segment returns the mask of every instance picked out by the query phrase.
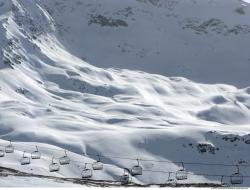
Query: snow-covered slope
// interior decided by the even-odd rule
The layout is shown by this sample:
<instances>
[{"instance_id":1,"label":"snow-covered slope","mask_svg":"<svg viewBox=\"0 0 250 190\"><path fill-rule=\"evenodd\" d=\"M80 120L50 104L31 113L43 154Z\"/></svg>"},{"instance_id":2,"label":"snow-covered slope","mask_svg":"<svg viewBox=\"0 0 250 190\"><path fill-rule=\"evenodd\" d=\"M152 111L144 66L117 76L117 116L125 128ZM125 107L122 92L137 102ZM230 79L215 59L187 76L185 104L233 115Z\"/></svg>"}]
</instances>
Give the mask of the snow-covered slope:
<instances>
[{"instance_id":1,"label":"snow-covered slope","mask_svg":"<svg viewBox=\"0 0 250 190\"><path fill-rule=\"evenodd\" d=\"M151 73L161 74L167 76L181 76L186 77L197 82L208 83L225 83L243 87L249 86L250 80L249 74L250 66L250 58L249 53L250 45L249 41L250 35L250 12L248 4L238 0L207 0L203 1L193 0L179 1L181 0L127 0L122 2L118 2L114 0L94 0L82 1L74 0L69 4L65 1L41 1L42 7L46 6L45 8L53 19L57 32L57 38L65 47L70 53L90 62L96 66L108 68L111 67L142 70Z\"/></svg>"},{"instance_id":2,"label":"snow-covered slope","mask_svg":"<svg viewBox=\"0 0 250 190\"><path fill-rule=\"evenodd\" d=\"M229 183L229 176L236 171L235 164L243 164L239 171L245 176L243 186L250 186L249 178L250 116L250 87L246 87L249 83L247 55L249 43L249 29L247 24L249 16L248 8L235 1L167 1L140 0L122 1L111 0L103 1L89 1L7 0L0 0L0 45L1 49L0 74L0 134L2 150L9 144L7 140L11 139L16 149L15 154L7 154L0 158L2 166L43 175L54 175L60 177L80 177L85 163L91 163L98 159L95 155L105 155L100 160L105 163L104 170L93 172L93 180L118 180L123 173L123 168L130 168L137 163L137 157L144 169L143 175L134 177L132 182L145 184L154 183L165 183L168 178L168 172L177 172L181 167L181 161L189 173L188 178L180 183L190 183L209 182L220 183L221 176L225 176L224 181ZM205 82L223 82L228 84L205 84L197 83L182 77L170 77L125 69L134 68L163 74L186 76L186 72L178 73L176 67L184 68L190 62L192 69L197 70L200 75L193 74L188 77ZM70 165L62 166L59 172L50 173L48 168L52 157L57 161L64 153L63 149L67 150L68 155L72 160ZM24 150L29 157L36 145L43 156L41 160L32 160L31 165L21 166L20 161ZM206 49L208 43L215 48L212 53ZM224 165L203 165L193 163L219 163ZM240 89L229 85L231 83L245 87ZM205 17L191 19L196 13ZM180 45L184 41L188 43L186 48ZM212 6L206 14L204 8ZM166 43L163 33L170 42ZM83 60L85 55L90 64ZM211 19L211 10L215 11ZM121 69L108 68L116 66ZM170 178L175 176L171 173Z\"/></svg>"}]
</instances>

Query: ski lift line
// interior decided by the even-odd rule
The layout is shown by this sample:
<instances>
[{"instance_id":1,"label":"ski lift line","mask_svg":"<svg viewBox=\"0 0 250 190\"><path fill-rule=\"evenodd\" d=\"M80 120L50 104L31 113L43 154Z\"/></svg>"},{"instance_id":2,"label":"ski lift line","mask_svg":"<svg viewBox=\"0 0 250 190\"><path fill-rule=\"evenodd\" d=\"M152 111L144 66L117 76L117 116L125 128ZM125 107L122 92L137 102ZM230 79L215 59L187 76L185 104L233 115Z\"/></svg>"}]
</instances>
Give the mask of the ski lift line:
<instances>
[{"instance_id":1,"label":"ski lift line","mask_svg":"<svg viewBox=\"0 0 250 190\"><path fill-rule=\"evenodd\" d=\"M91 164L93 163L89 163L81 161L74 160L70 160L70 162L80 163L85 164L85 163L90 164ZM58 160L62 157L55 157L54 155L54 160ZM15 149L21 152L23 152L23 150L19 149ZM32 154L33 153L25 152L28 154ZM0 146L1 146L1 145L0 144ZM37 145L37 147L38 147L38 146ZM49 158L49 157L48 156L48 158Z\"/></svg>"},{"instance_id":2,"label":"ski lift line","mask_svg":"<svg viewBox=\"0 0 250 190\"><path fill-rule=\"evenodd\" d=\"M205 163L193 162L189 162L175 161L177 162L166 160L160 160L148 159L144 159L140 158L139 160L143 162L153 162L166 163L179 164L183 163L185 165L199 165L216 166L234 167L238 165L240 166L241 167L250 167L250 164L239 165L239 164L232 164L214 163ZM88 153L89 154L83 154L83 156L92 156L106 158L111 158L127 160L131 160L135 161L139 159L137 158L133 158L117 156L107 155L96 154L92 154ZM40 149L43 149L55 151L65 152L65 149L49 148L41 146L36 146ZM36 147L33 145L28 144L24 143L21 143L22 146ZM17 142L12 142L12 144L17 144ZM5 147L5 145L0 145L1 147ZM20 146L20 144L19 145L17 146Z\"/></svg>"},{"instance_id":3,"label":"ski lift line","mask_svg":"<svg viewBox=\"0 0 250 190\"><path fill-rule=\"evenodd\" d=\"M186 165L202 165L219 166L226 166L230 167L237 166L237 164L229 164L211 163L202 163L184 162L174 162L166 160L156 160L144 159L140 159L141 161L150 162L160 162L167 163L180 164L182 163ZM108 155L92 154L84 154L84 156L88 156L89 155L99 157L108 158L112 158L128 160L139 160L136 158L121 157ZM66 150L62 149L49 148L38 146L37 147L50 150L54 150L63 152ZM244 166L249 167L250 165L250 164L245 164L243 165L239 165L243 167ZM32 145L25 144L21 143L26 146L35 147ZM5 147L6 146L0 145L1 146ZM56 159L58 159L57 157Z\"/></svg>"},{"instance_id":4,"label":"ski lift line","mask_svg":"<svg viewBox=\"0 0 250 190\"><path fill-rule=\"evenodd\" d=\"M122 157L107 155L93 154L91 154L87 153L89 154L84 154L84 156L92 156L106 158L113 158L127 160L134 160L132 161L136 160L135 161L139 159L137 158L132 158L126 157Z\"/></svg>"},{"instance_id":5,"label":"ski lift line","mask_svg":"<svg viewBox=\"0 0 250 190\"><path fill-rule=\"evenodd\" d=\"M167 160L161 160L141 159L141 158L138 160L145 162L159 162L166 163L181 164L183 163L185 165L200 165L217 166L226 166L230 167L237 166L237 164L230 164L214 163L202 163L196 162L198 163L193 162L189 162L177 161L176 162ZM137 158L120 157L116 156L104 155L89 154L84 155L86 156L90 155L91 156L99 156L105 158L114 158L118 159L131 160L135 161L139 159ZM250 168L250 164L243 164L245 165L241 164L243 165L238 165L242 167L245 166L247 167L248 165Z\"/></svg>"},{"instance_id":6,"label":"ski lift line","mask_svg":"<svg viewBox=\"0 0 250 190\"><path fill-rule=\"evenodd\" d=\"M40 149L44 149L48 150L61 152L65 152L65 149L54 148L50 148L36 145L36 147L38 147ZM27 146L32 147L34 147L34 145L32 145L24 143L21 142L20 145L23 145L27 147Z\"/></svg>"},{"instance_id":7,"label":"ski lift line","mask_svg":"<svg viewBox=\"0 0 250 190\"><path fill-rule=\"evenodd\" d=\"M31 147L36 147L40 149L44 149L48 150L61 152L65 152L65 149L61 148L62 149L56 148L52 148L36 145L35 146L33 145L28 144L21 142L12 142L12 144L17 144L14 146L18 146ZM5 147L5 145L0 145L0 146Z\"/></svg>"},{"instance_id":8,"label":"ski lift line","mask_svg":"<svg viewBox=\"0 0 250 190\"><path fill-rule=\"evenodd\" d=\"M90 165L94 164L91 162L87 162L75 160L70 160L70 162L77 163L85 165L85 164ZM25 152L26 154L30 154L32 153L26 152L20 149L15 149L21 152ZM117 168L117 166L115 166L108 164L103 163L103 165L109 165L109 167L112 167ZM54 158L54 160L58 160L62 157L57 157L53 156ZM51 157L47 157L45 158L49 158Z\"/></svg>"},{"instance_id":9,"label":"ski lift line","mask_svg":"<svg viewBox=\"0 0 250 190\"><path fill-rule=\"evenodd\" d=\"M83 165L88 164L86 165L91 165L94 163L90 162L87 162L75 160L70 160L70 162L75 163L82 164ZM118 166L108 164L102 163L103 165L107 165L108 167L119 168ZM17 151L24 152L27 154L31 154L33 153L26 152L22 150L18 149L16 149ZM57 157L53 156L54 158L54 160L58 160L58 162L61 157ZM49 160L50 157L46 157L47 159L45 160Z\"/></svg>"},{"instance_id":10,"label":"ski lift line","mask_svg":"<svg viewBox=\"0 0 250 190\"><path fill-rule=\"evenodd\" d=\"M74 160L70 160L70 162L78 163L83 164L87 164L91 165L93 163L80 161ZM58 160L62 157L55 157L54 155L54 160ZM21 152L23 152L23 150L19 149L15 149ZM32 153L26 152L26 154L30 154ZM47 158L49 158L48 156ZM3 145L3 147L4 147L4 146ZM105 165L105 164L104 163L104 165Z\"/></svg>"},{"instance_id":11,"label":"ski lift line","mask_svg":"<svg viewBox=\"0 0 250 190\"><path fill-rule=\"evenodd\" d=\"M80 161L74 160L70 160L70 162L73 162L83 164L87 164L91 165L93 163ZM20 149L18 149L16 148L17 151L24 152L27 154L33 154L28 152L27 152ZM54 160L58 160L62 157L55 157L54 155ZM0 146L5 147L5 146L0 145ZM49 158L48 156L47 158Z\"/></svg>"},{"instance_id":12,"label":"ski lift line","mask_svg":"<svg viewBox=\"0 0 250 190\"><path fill-rule=\"evenodd\" d=\"M196 174L188 172L187 173L188 175L199 176L203 176L218 177L224 176L225 177L231 177L231 175L227 175L215 174L210 174L200 173ZM159 173L163 173L170 174L168 173L176 174L176 171L169 171L153 170L148 170L144 169L141 171L146 172ZM75 163L79 163L84 165L88 164L86 165L90 165L93 163L82 162L84 161L71 160L71 162ZM250 176L241 176L244 178L250 178ZM109 165L109 167L112 167L117 168L117 166ZM61 157L56 158L55 156L54 159L58 160ZM103 165L107 165L109 164L105 164ZM234 166L238 166L240 165L236 165Z\"/></svg>"},{"instance_id":13,"label":"ski lift line","mask_svg":"<svg viewBox=\"0 0 250 190\"><path fill-rule=\"evenodd\" d=\"M158 162L169 163L178 164L182 163L186 165L199 165L222 166L226 166L230 167L237 166L237 164L229 164L211 163L202 163L184 162L174 162L166 160L156 160L144 159L140 159L141 161L150 162ZM116 156L107 155L93 154L84 154L84 156L88 156L88 155L100 157L107 158L112 158L128 160L137 160L137 158L120 157ZM48 148L39 146L35 146L37 147L45 149L54 150L63 152L66 150L62 149ZM242 165L239 166L243 166L248 167L250 166L250 164L246 164ZM32 145L22 144L26 146L35 147ZM0 146L4 147L6 146L1 145ZM58 159L60 158L56 158L54 159ZM85 162L81 162L79 163L83 163ZM78 162L80 161L75 161Z\"/></svg>"},{"instance_id":14,"label":"ski lift line","mask_svg":"<svg viewBox=\"0 0 250 190\"><path fill-rule=\"evenodd\" d=\"M232 177L232 175L228 175L214 174L199 173L195 174L193 173L187 172L188 175L197 176L202 176L219 177L228 177L228 178ZM176 171L168 171L152 170L148 170L144 169L141 171L145 172L160 173L170 174L168 173L176 174ZM88 163L80 161L75 160L71 160L71 162L80 163L84 165L88 164L90 165L93 163ZM250 176L245 175L244 177L243 175L240 177L246 178L250 178ZM239 167L240 166L245 166L243 165L229 165L231 166L235 166ZM117 167L115 166L109 165L109 167ZM57 158L55 157L53 158L58 160L60 157ZM102 155L97 155L101 157L101 156L103 157ZM21 151L22 150L16 149L17 150ZM135 160L139 160L137 159L132 159ZM186 164L184 161L183 164ZM177 163L181 163L183 162L179 162ZM4 146L3 146L1 147L6 147ZM142 160L141 158L140 160ZM199 162L198 164L200 164Z\"/></svg>"},{"instance_id":15,"label":"ski lift line","mask_svg":"<svg viewBox=\"0 0 250 190\"><path fill-rule=\"evenodd\" d=\"M150 162L158 162L169 163L178 164L183 163L189 165L209 165L226 166L237 166L232 164L227 164L211 163L202 163L180 162L181 161L176 162L165 160L156 160L144 159L140 159L141 161ZM82 154L85 156L89 156L87 155L98 157L108 158L112 158L128 160L137 160L138 158L121 157L117 156L108 155L94 154L89 153L87 154ZM54 150L63 152L66 150L64 149L49 148L45 147L37 146L37 147L49 150ZM25 143L21 143L26 146L34 147L35 146L27 144ZM250 164L248 165L240 165L243 166L250 166Z\"/></svg>"}]
</instances>

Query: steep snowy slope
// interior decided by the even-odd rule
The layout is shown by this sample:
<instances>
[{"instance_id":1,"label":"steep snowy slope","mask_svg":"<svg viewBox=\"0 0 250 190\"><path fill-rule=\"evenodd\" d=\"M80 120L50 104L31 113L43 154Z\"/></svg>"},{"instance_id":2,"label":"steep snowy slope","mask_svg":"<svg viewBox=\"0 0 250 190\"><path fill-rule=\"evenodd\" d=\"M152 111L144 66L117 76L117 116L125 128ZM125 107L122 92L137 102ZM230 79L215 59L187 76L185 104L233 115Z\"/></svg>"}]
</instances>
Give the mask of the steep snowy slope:
<instances>
[{"instance_id":1,"label":"steep snowy slope","mask_svg":"<svg viewBox=\"0 0 250 190\"><path fill-rule=\"evenodd\" d=\"M41 1L41 3L53 18L53 21L57 29L57 38L65 47L71 53L100 67L113 67L131 69L136 69L167 76L181 76L186 77L197 82L210 83L223 83L235 85L239 87L244 87L249 86L250 80L249 78L250 62L249 52L250 46L249 40L250 36L250 13L248 4L238 0L206 0L204 1L192 0L181 1L177 0L130 0L119 2L112 0L87 0L83 1L73 0L69 5L67 1Z\"/></svg>"},{"instance_id":2,"label":"steep snowy slope","mask_svg":"<svg viewBox=\"0 0 250 190\"><path fill-rule=\"evenodd\" d=\"M182 161L189 174L187 179L178 183L192 183L207 182L220 183L221 176L225 176L224 182L229 183L230 175L237 171L235 165L239 164L241 173L245 176L243 186L249 186L250 109L250 87L240 89L226 84L200 84L182 77L169 77L137 71L124 69L133 67L147 70L154 67L163 70L158 59L151 63L156 57L167 62L164 56L174 56L178 61L167 64L171 75L185 76L185 73L176 73L173 68L187 59L186 55L193 58L191 51L201 50L198 57L193 59L200 62L204 61L203 66L196 66L213 75L208 77L203 73L196 78L200 81L234 83L240 86L247 86L249 79L248 75L249 65L243 60L247 58L248 44L248 23L249 12L239 15L233 11L239 5L238 1L205 1L201 3L194 1L187 3L176 1L125 1L119 2L112 0L102 3L93 0L89 1L0 0L0 42L2 59L0 63L0 142L2 154L10 138L16 149L14 153L0 158L1 166L38 174L80 178L85 163L92 164L101 155L101 161L105 164L103 170L94 171L92 178L98 180L118 180L124 172L123 168L130 168L137 163L136 159L140 159L139 164L143 166L143 175L133 177L132 182L145 184L156 183L166 183L170 171L170 178L175 178L175 172L182 168ZM235 20L225 14L222 19L212 20L201 26L196 26L197 22L204 22L203 18L199 21L186 20L180 23L185 29L182 34L189 41L190 35L199 40L190 41L197 43L174 55L173 52L165 53L160 52L158 56L144 55L139 46L139 58L130 54L137 54L138 47L133 48L128 44L126 54L118 53L118 49L111 48L119 38L123 50L125 41L134 43L143 47L155 47L147 33L143 35L133 35L134 22L142 23L137 27L145 31L148 26L147 19L156 24L161 15L149 16L154 13L171 11L166 22L172 31L166 34L171 41L167 48L176 51L180 44L173 42L180 39L180 29L170 22L176 23L175 19L191 13L195 2L200 6L206 7L212 3L213 11L225 6L227 10L233 8L232 14L242 19ZM204 38L210 38L220 43L222 60L216 64L201 57L208 51L201 49ZM49 165L54 155L56 163L64 154L64 148L72 161L70 165L62 166L59 172L49 173ZM35 149L36 145L42 154L41 160L32 160L30 165L19 165L24 151L28 157ZM116 15L122 14L122 17L108 18L96 15L97 13L116 14L109 10L112 4L112 9L119 10ZM86 53L92 63L102 67L120 67L121 69L94 67L81 58ZM130 9L122 10L130 4L139 16L130 16ZM235 63L231 53L224 57L224 52L235 52L240 61ZM243 47L239 50L230 45L239 43ZM177 12L172 12L172 8L175 4L179 7ZM132 26L126 33L122 30L128 25ZM225 69L232 70L235 75L231 76ZM159 50L165 50L165 46L160 45ZM193 34L195 29L201 35ZM132 59L135 64L130 67ZM81 16L82 12L89 17ZM185 7L186 12L180 14ZM198 9L199 11L204 13L204 9ZM125 16L128 20L121 20ZM159 36L159 43L163 36ZM226 25L233 22L237 24ZM212 43L209 39L206 43ZM89 18L89 22L84 22Z\"/></svg>"}]
</instances>

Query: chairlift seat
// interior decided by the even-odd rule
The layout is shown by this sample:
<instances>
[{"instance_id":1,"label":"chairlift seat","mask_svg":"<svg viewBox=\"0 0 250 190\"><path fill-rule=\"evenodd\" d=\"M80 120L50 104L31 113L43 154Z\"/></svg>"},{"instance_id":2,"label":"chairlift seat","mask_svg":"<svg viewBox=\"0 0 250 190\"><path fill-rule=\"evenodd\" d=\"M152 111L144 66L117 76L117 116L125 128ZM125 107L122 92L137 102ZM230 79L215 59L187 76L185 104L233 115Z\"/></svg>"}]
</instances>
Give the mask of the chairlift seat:
<instances>
[{"instance_id":1,"label":"chairlift seat","mask_svg":"<svg viewBox=\"0 0 250 190\"><path fill-rule=\"evenodd\" d=\"M134 166L133 166L131 170L131 173L133 176L138 175L142 175L142 167L138 165Z\"/></svg>"},{"instance_id":2,"label":"chairlift seat","mask_svg":"<svg viewBox=\"0 0 250 190\"><path fill-rule=\"evenodd\" d=\"M243 177L240 173L236 173L232 175L231 176L230 178L231 184L243 184Z\"/></svg>"},{"instance_id":3,"label":"chairlift seat","mask_svg":"<svg viewBox=\"0 0 250 190\"><path fill-rule=\"evenodd\" d=\"M128 174L123 174L120 179L121 184L123 184L124 185L129 183L130 182L130 178Z\"/></svg>"},{"instance_id":4,"label":"chairlift seat","mask_svg":"<svg viewBox=\"0 0 250 190\"><path fill-rule=\"evenodd\" d=\"M2 150L0 150L0 157L4 157L5 156L5 152Z\"/></svg>"},{"instance_id":5,"label":"chairlift seat","mask_svg":"<svg viewBox=\"0 0 250 190\"><path fill-rule=\"evenodd\" d=\"M30 158L28 157L23 157L21 160L21 165L26 165L30 164Z\"/></svg>"},{"instance_id":6,"label":"chairlift seat","mask_svg":"<svg viewBox=\"0 0 250 190\"><path fill-rule=\"evenodd\" d=\"M49 171L51 172L55 172L60 170L60 165L57 163L51 163L49 167Z\"/></svg>"},{"instance_id":7,"label":"chairlift seat","mask_svg":"<svg viewBox=\"0 0 250 190\"><path fill-rule=\"evenodd\" d=\"M5 148L5 152L8 153L13 153L14 151L14 146L12 145L7 145Z\"/></svg>"},{"instance_id":8,"label":"chairlift seat","mask_svg":"<svg viewBox=\"0 0 250 190\"><path fill-rule=\"evenodd\" d=\"M60 158L59 161L60 165L66 165L70 163L70 158L68 156L64 156Z\"/></svg>"},{"instance_id":9,"label":"chairlift seat","mask_svg":"<svg viewBox=\"0 0 250 190\"><path fill-rule=\"evenodd\" d=\"M92 175L92 170L90 169L86 169L86 168L82 171L81 175L83 179L84 177L86 179L87 178L91 178L93 174Z\"/></svg>"},{"instance_id":10,"label":"chairlift seat","mask_svg":"<svg viewBox=\"0 0 250 190\"><path fill-rule=\"evenodd\" d=\"M35 151L31 153L31 159L40 159L41 157L41 153L39 151Z\"/></svg>"},{"instance_id":11,"label":"chairlift seat","mask_svg":"<svg viewBox=\"0 0 250 190\"><path fill-rule=\"evenodd\" d=\"M176 174L176 179L179 180L185 180L189 177L188 176L187 172L183 169L179 170Z\"/></svg>"},{"instance_id":12,"label":"chairlift seat","mask_svg":"<svg viewBox=\"0 0 250 190\"><path fill-rule=\"evenodd\" d=\"M102 170L103 168L103 163L102 163L99 161L98 161L92 164L93 171L94 170Z\"/></svg>"}]
</instances>

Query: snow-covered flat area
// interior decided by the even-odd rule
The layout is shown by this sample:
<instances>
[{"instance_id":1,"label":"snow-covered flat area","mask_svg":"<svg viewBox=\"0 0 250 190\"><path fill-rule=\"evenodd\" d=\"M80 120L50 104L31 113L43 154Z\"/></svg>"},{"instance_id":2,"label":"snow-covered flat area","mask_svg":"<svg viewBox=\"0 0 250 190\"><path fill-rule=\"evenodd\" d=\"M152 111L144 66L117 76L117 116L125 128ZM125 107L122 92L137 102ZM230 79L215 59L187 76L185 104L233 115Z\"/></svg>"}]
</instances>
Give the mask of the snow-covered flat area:
<instances>
[{"instance_id":1,"label":"snow-covered flat area","mask_svg":"<svg viewBox=\"0 0 250 190\"><path fill-rule=\"evenodd\" d=\"M131 183L143 185L154 184L208 184L250 187L250 101L249 52L250 18L249 7L236 0L197 1L193 0L184 1L172 0L161 1L139 0L118 1L78 0L67 1L61 0L0 0L0 46L1 50L0 65L0 166L17 170L21 172L64 178L81 178L86 169L93 174L89 178L93 180L120 181L124 174L128 174ZM43 179L13 176L0 177L0 186L76 186L68 182L61 183L52 179ZM131 175L133 166L141 166L143 175ZM94 170L94 164L98 161L104 165L102 169ZM36 151L41 154L41 159L32 159L32 154ZM69 164L60 165L60 158L69 158ZM51 163L59 166L55 172L50 171ZM231 180L237 178L242 183L233 185ZM182 180L177 178L179 174L185 175ZM21 164L23 160L30 161L25 165ZM14 147L13 154L7 151Z\"/></svg>"},{"instance_id":2,"label":"snow-covered flat area","mask_svg":"<svg viewBox=\"0 0 250 190\"><path fill-rule=\"evenodd\" d=\"M1 187L30 187L28 186L35 187L81 187L81 186L76 184L68 183L62 181L58 181L47 179L42 179L31 177L22 177L10 176L8 177L0 178L0 181Z\"/></svg>"}]
</instances>

